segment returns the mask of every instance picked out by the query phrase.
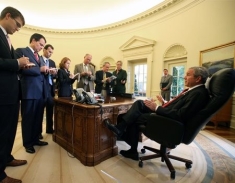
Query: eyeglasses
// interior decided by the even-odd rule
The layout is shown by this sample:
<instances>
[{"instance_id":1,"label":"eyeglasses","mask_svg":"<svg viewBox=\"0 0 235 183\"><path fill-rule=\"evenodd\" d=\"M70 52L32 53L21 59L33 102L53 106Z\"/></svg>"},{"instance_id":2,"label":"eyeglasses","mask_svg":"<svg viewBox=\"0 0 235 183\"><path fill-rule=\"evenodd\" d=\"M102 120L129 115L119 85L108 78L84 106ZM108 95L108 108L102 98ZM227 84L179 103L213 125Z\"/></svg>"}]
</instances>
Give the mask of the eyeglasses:
<instances>
[{"instance_id":1,"label":"eyeglasses","mask_svg":"<svg viewBox=\"0 0 235 183\"><path fill-rule=\"evenodd\" d=\"M18 29L20 29L22 26L17 20L11 17L15 22Z\"/></svg>"}]
</instances>

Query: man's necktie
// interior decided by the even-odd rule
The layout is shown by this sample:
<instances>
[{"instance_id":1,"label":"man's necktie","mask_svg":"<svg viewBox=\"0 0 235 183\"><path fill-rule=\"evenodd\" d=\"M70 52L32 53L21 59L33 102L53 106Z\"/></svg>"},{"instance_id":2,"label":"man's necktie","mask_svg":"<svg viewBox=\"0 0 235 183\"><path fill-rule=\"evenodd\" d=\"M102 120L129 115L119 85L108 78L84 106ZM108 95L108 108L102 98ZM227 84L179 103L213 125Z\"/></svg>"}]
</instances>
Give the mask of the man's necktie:
<instances>
[{"instance_id":1,"label":"man's necktie","mask_svg":"<svg viewBox=\"0 0 235 183\"><path fill-rule=\"evenodd\" d=\"M84 82L87 86L88 82L88 76L86 75L84 79ZM87 72L88 72L88 70L87 65L84 65L84 71Z\"/></svg>"},{"instance_id":2,"label":"man's necktie","mask_svg":"<svg viewBox=\"0 0 235 183\"><path fill-rule=\"evenodd\" d=\"M9 35L8 37L8 33L6 36L9 46L9 47L11 51L11 41Z\"/></svg>"},{"instance_id":3,"label":"man's necktie","mask_svg":"<svg viewBox=\"0 0 235 183\"><path fill-rule=\"evenodd\" d=\"M185 89L177 96L175 98L164 104L161 106L164 108L168 106L174 101L183 95L187 92L189 88Z\"/></svg>"},{"instance_id":4,"label":"man's necktie","mask_svg":"<svg viewBox=\"0 0 235 183\"><path fill-rule=\"evenodd\" d=\"M54 84L52 82L52 77L50 73L48 75L48 80L50 85ZM46 60L46 64L49 68L49 60Z\"/></svg>"},{"instance_id":5,"label":"man's necktie","mask_svg":"<svg viewBox=\"0 0 235 183\"><path fill-rule=\"evenodd\" d=\"M38 53L36 52L34 52L34 56L37 62L39 62L39 60Z\"/></svg>"},{"instance_id":6,"label":"man's necktie","mask_svg":"<svg viewBox=\"0 0 235 183\"><path fill-rule=\"evenodd\" d=\"M103 86L105 89L106 85L106 74L107 73L103 72L103 81L104 81Z\"/></svg>"}]
</instances>

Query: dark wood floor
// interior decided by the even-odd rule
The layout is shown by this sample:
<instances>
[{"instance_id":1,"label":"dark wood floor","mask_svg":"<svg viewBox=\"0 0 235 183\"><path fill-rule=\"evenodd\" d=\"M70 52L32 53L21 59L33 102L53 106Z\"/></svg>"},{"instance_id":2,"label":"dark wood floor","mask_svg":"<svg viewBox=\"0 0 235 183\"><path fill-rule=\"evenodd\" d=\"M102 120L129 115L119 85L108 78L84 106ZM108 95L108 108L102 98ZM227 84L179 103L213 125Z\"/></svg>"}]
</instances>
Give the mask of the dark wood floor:
<instances>
[{"instance_id":1,"label":"dark wood floor","mask_svg":"<svg viewBox=\"0 0 235 183\"><path fill-rule=\"evenodd\" d=\"M214 124L210 122L206 125L205 129L216 134L217 135L218 135L234 143L235 143L235 129L230 128L226 126L226 125L222 123L217 126L217 128L214 127L216 126L212 125Z\"/></svg>"}]
</instances>

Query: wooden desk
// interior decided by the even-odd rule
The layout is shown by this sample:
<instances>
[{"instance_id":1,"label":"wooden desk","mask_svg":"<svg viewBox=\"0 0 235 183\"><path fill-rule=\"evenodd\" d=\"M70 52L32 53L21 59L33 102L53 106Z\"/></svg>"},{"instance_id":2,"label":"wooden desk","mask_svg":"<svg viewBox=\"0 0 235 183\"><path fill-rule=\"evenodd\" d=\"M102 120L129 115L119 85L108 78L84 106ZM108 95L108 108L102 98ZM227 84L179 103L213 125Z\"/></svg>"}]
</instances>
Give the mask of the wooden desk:
<instances>
[{"instance_id":1,"label":"wooden desk","mask_svg":"<svg viewBox=\"0 0 235 183\"><path fill-rule=\"evenodd\" d=\"M107 159L118 154L118 149L116 145L116 138L111 131L107 129L102 121L107 118L111 119L113 124L116 124L116 120L118 115L126 112L131 106L135 100L126 98L116 97L117 100L110 102L110 97L108 97L104 104L102 104L103 111L102 120L101 117L100 110L101 110L99 106L93 105L80 104L74 101L70 98L55 98L54 103L55 101L54 120L54 129L53 140L74 156L81 161L81 163L87 166L94 166Z\"/></svg>"}]
</instances>

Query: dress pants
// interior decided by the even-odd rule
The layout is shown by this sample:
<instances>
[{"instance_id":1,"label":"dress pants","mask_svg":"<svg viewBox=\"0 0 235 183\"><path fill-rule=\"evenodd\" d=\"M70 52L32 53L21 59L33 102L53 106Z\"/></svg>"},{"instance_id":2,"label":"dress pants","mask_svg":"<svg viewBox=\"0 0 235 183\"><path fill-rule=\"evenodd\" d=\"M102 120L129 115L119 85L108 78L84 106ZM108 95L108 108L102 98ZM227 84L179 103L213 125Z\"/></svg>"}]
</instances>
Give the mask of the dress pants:
<instances>
[{"instance_id":1,"label":"dress pants","mask_svg":"<svg viewBox=\"0 0 235 183\"><path fill-rule=\"evenodd\" d=\"M46 132L53 132L53 118L54 102L54 97L52 95L53 86L51 85L49 86L47 87L49 87L49 91L48 96L45 102L46 112ZM42 124L40 130L39 134L41 134L43 130L42 129Z\"/></svg>"},{"instance_id":2,"label":"dress pants","mask_svg":"<svg viewBox=\"0 0 235 183\"><path fill-rule=\"evenodd\" d=\"M4 179L6 176L5 170L6 166L6 162L7 163L13 160L14 158L11 154L15 138L18 120L19 108L19 103L17 102L16 104L10 105L0 105L0 181Z\"/></svg>"},{"instance_id":3,"label":"dress pants","mask_svg":"<svg viewBox=\"0 0 235 183\"><path fill-rule=\"evenodd\" d=\"M167 91L161 91L161 96L162 96L164 100L169 101L170 101L170 92L172 91L169 90L165 90Z\"/></svg>"},{"instance_id":4,"label":"dress pants","mask_svg":"<svg viewBox=\"0 0 235 183\"><path fill-rule=\"evenodd\" d=\"M31 147L38 141L38 137L40 133L40 131L42 124L44 107L44 103L45 103L43 98L42 95L40 99L23 99L21 102L21 106L22 124L22 128L23 146L26 148Z\"/></svg>"},{"instance_id":5,"label":"dress pants","mask_svg":"<svg viewBox=\"0 0 235 183\"><path fill-rule=\"evenodd\" d=\"M139 125L144 124L144 126L147 122L147 118L151 113L155 113L147 107L146 107L142 100L137 100L127 112L127 113L123 115L120 119L120 122L125 121L125 122L127 125L126 132L122 135L123 140L133 148L137 149L139 137Z\"/></svg>"}]
</instances>

